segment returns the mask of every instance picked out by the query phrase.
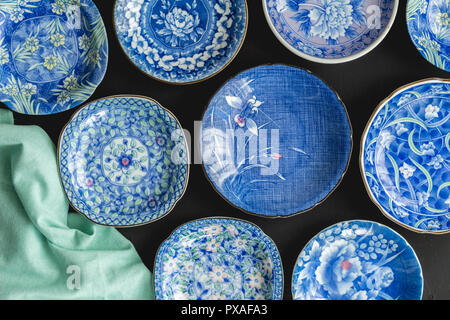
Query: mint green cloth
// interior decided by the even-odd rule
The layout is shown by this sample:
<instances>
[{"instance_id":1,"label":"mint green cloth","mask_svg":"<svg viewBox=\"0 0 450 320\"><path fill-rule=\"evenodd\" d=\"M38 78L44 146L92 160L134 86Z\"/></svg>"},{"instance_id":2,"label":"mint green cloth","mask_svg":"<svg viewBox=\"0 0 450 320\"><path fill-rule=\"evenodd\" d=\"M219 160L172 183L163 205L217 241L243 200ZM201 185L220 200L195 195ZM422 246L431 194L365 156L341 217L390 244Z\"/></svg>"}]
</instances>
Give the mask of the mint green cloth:
<instances>
[{"instance_id":1,"label":"mint green cloth","mask_svg":"<svg viewBox=\"0 0 450 320\"><path fill-rule=\"evenodd\" d=\"M0 299L154 299L154 293L152 275L142 262L133 245L115 229L94 224L79 214L68 213L69 206L59 177L55 147L49 137L41 128L34 126L13 126L13 117L10 111L0 109Z\"/></svg>"}]
</instances>

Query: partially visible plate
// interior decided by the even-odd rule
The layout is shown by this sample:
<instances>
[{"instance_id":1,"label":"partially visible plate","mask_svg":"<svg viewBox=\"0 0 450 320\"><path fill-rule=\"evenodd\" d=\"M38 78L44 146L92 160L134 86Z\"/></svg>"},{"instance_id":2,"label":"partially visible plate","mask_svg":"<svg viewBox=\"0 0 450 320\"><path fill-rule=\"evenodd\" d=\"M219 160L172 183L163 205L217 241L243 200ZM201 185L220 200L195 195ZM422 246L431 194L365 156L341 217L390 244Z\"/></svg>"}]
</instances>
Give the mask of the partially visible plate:
<instances>
[{"instance_id":1,"label":"partially visible plate","mask_svg":"<svg viewBox=\"0 0 450 320\"><path fill-rule=\"evenodd\" d=\"M336 93L317 77L304 70L284 65L266 65L244 71L226 83L213 97L203 117L200 139L203 164L207 175L216 190L232 205L246 212L271 217L288 216L308 210L320 203L337 187L346 171L352 148L352 131L346 109Z\"/></svg>"},{"instance_id":2,"label":"partially visible plate","mask_svg":"<svg viewBox=\"0 0 450 320\"><path fill-rule=\"evenodd\" d=\"M407 7L407 25L410 36L414 44L425 59L437 67L446 71L450 71L450 1L446 0L408 0Z\"/></svg>"},{"instance_id":3,"label":"partially visible plate","mask_svg":"<svg viewBox=\"0 0 450 320\"><path fill-rule=\"evenodd\" d=\"M116 0L114 15L116 33L123 49L132 62L146 74L161 81L176 84L185 84L197 82L210 78L224 69L236 56L244 41L248 24L246 0Z\"/></svg>"},{"instance_id":4,"label":"partially visible plate","mask_svg":"<svg viewBox=\"0 0 450 320\"><path fill-rule=\"evenodd\" d=\"M381 210L384 215L403 226L416 232L435 233L445 233L450 232L450 80L429 79L407 85L397 90L379 105L368 124L363 136L360 163L366 188L372 200Z\"/></svg>"},{"instance_id":5,"label":"partially visible plate","mask_svg":"<svg viewBox=\"0 0 450 320\"><path fill-rule=\"evenodd\" d=\"M283 293L283 271L280 255L273 241L259 229L256 225L240 220L225 218L210 218L190 222L178 228L161 246L157 254L154 271L156 298L160 300L281 300Z\"/></svg>"},{"instance_id":6,"label":"partially visible plate","mask_svg":"<svg viewBox=\"0 0 450 320\"><path fill-rule=\"evenodd\" d=\"M374 222L355 220L336 224L322 231L311 240L302 251L295 265L292 281L292 292L294 300L421 300L423 292L423 277L420 263L413 249L402 236L386 226Z\"/></svg>"},{"instance_id":7,"label":"partially visible plate","mask_svg":"<svg viewBox=\"0 0 450 320\"><path fill-rule=\"evenodd\" d=\"M123 227L139 225L155 221L168 214L183 195L187 186L189 171L187 142L180 124L174 116L155 101L149 98L134 96L116 96L98 100L87 105L75 114L62 133L59 142L59 163L62 180L66 193L73 207L92 221L103 225Z\"/></svg>"},{"instance_id":8,"label":"partially visible plate","mask_svg":"<svg viewBox=\"0 0 450 320\"><path fill-rule=\"evenodd\" d=\"M399 4L398 0L277 0L262 0L266 17L270 27L280 42L293 53L308 60L323 63L338 63L347 62L359 58L374 49L385 37L394 23Z\"/></svg>"},{"instance_id":9,"label":"partially visible plate","mask_svg":"<svg viewBox=\"0 0 450 320\"><path fill-rule=\"evenodd\" d=\"M0 85L0 101L13 111L25 114L39 115L59 113L75 107L88 100L102 80L106 72L108 61L108 43L106 30L101 16L95 4L90 0L74 0L70 1L56 0L14 0L0 2L0 74L2 81Z\"/></svg>"}]
</instances>

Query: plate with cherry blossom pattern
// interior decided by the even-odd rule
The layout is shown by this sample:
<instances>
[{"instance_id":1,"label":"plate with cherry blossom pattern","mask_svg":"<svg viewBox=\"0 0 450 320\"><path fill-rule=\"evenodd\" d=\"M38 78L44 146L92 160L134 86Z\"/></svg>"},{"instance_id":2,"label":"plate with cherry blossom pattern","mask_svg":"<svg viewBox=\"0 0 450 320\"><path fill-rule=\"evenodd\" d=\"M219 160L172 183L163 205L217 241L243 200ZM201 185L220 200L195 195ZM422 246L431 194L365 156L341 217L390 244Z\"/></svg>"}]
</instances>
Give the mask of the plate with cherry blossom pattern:
<instances>
[{"instance_id":1,"label":"plate with cherry blossom pattern","mask_svg":"<svg viewBox=\"0 0 450 320\"><path fill-rule=\"evenodd\" d=\"M408 0L407 7L407 24L409 33L412 41L424 58L437 67L446 71L450 71L450 1L446 0Z\"/></svg>"},{"instance_id":2,"label":"plate with cherry blossom pattern","mask_svg":"<svg viewBox=\"0 0 450 320\"><path fill-rule=\"evenodd\" d=\"M108 43L106 30L101 16L95 4L90 0L10 0L0 2L0 74L2 81L0 85L0 100L10 109L19 113L34 115L52 114L62 112L78 106L89 99L103 79L106 72L108 61Z\"/></svg>"},{"instance_id":3,"label":"plate with cherry blossom pattern","mask_svg":"<svg viewBox=\"0 0 450 320\"><path fill-rule=\"evenodd\" d=\"M116 0L114 14L115 30L122 47L131 61L146 74L158 80L174 84L186 84L198 82L212 77L224 69L235 57L243 44L247 30L248 18L247 5L246 0Z\"/></svg>"},{"instance_id":4,"label":"plate with cherry blossom pattern","mask_svg":"<svg viewBox=\"0 0 450 320\"><path fill-rule=\"evenodd\" d=\"M75 209L92 221L104 225L121 227L145 224L161 218L171 211L182 196L187 186L189 171L187 144L184 133L177 119L167 110L150 98L135 96L114 96L95 101L85 106L76 113L62 132L59 143L59 164L63 185L69 200Z\"/></svg>"},{"instance_id":5,"label":"plate with cherry blossom pattern","mask_svg":"<svg viewBox=\"0 0 450 320\"><path fill-rule=\"evenodd\" d=\"M441 234L449 232L450 226L450 80L426 79L400 88L380 104L371 118L363 136L360 163L364 182L369 195L384 215L403 226L416 232Z\"/></svg>"},{"instance_id":6,"label":"plate with cherry blossom pattern","mask_svg":"<svg viewBox=\"0 0 450 320\"><path fill-rule=\"evenodd\" d=\"M394 23L399 4L399 0L262 0L265 14L270 27L277 38L285 47L298 56L316 62L332 64L346 62L359 58L374 49L385 37Z\"/></svg>"},{"instance_id":7,"label":"plate with cherry blossom pattern","mask_svg":"<svg viewBox=\"0 0 450 320\"><path fill-rule=\"evenodd\" d=\"M421 300L423 292L423 277L420 263L413 249L404 238L393 230L379 223L367 221L356 220L339 223L323 230L311 240L302 251L298 258L294 269L292 281L292 292L294 300Z\"/></svg>"},{"instance_id":8,"label":"plate with cherry blossom pattern","mask_svg":"<svg viewBox=\"0 0 450 320\"><path fill-rule=\"evenodd\" d=\"M255 225L245 221L227 218L215 217L190 222L180 227L162 244L157 253L154 270L156 298L160 300L281 300L283 293L283 270L280 255L274 242Z\"/></svg>"},{"instance_id":9,"label":"plate with cherry blossom pattern","mask_svg":"<svg viewBox=\"0 0 450 320\"><path fill-rule=\"evenodd\" d=\"M229 81L214 95L203 117L200 139L203 164L206 174L216 191L231 204L244 212L269 217L286 217L312 209L327 198L337 187L345 174L352 151L352 128L344 105L336 93L317 77L305 70L285 65L264 65L242 72Z\"/></svg>"}]
</instances>

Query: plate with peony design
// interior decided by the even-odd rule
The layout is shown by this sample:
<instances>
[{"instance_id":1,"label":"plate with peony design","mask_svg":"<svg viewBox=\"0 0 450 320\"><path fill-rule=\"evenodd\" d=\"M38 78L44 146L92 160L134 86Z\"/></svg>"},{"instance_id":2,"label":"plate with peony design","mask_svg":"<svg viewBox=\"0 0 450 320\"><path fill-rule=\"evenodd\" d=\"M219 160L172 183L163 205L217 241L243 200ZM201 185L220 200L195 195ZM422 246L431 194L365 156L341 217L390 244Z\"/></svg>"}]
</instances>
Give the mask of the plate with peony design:
<instances>
[{"instance_id":1,"label":"plate with peony design","mask_svg":"<svg viewBox=\"0 0 450 320\"><path fill-rule=\"evenodd\" d=\"M311 240L301 252L295 265L292 280L292 295L295 300L421 300L423 292L423 277L420 263L413 249L403 237L388 227L375 222L356 220L339 223L323 230Z\"/></svg>"},{"instance_id":2,"label":"plate with peony design","mask_svg":"<svg viewBox=\"0 0 450 320\"><path fill-rule=\"evenodd\" d=\"M416 232L441 234L449 232L450 228L450 106L450 80L426 79L400 88L380 104L371 118L363 136L360 164L364 182L369 195L385 216L403 226Z\"/></svg>"},{"instance_id":3,"label":"plate with peony design","mask_svg":"<svg viewBox=\"0 0 450 320\"><path fill-rule=\"evenodd\" d=\"M2 80L0 87L0 101L13 111L24 114L41 115L59 113L78 106L89 99L103 79L106 72L108 61L108 43L106 30L101 16L95 4L90 0L11 0L0 2L0 73Z\"/></svg>"},{"instance_id":4,"label":"plate with peony design","mask_svg":"<svg viewBox=\"0 0 450 320\"><path fill-rule=\"evenodd\" d=\"M281 300L283 293L283 270L280 255L274 242L255 225L245 221L227 218L215 217L190 222L178 228L160 247L156 257L154 270L156 299L161 300Z\"/></svg>"},{"instance_id":5,"label":"plate with peony design","mask_svg":"<svg viewBox=\"0 0 450 320\"><path fill-rule=\"evenodd\" d=\"M446 71L450 71L450 2L447 0L408 0L407 7L407 25L410 36L414 44L425 59L437 67Z\"/></svg>"},{"instance_id":6,"label":"plate with peony design","mask_svg":"<svg viewBox=\"0 0 450 320\"><path fill-rule=\"evenodd\" d=\"M160 81L175 84L186 84L195 83L212 77L224 69L234 58L238 53L246 36L248 20L247 0L116 0L114 14L115 30L122 47L129 58L136 66L146 74Z\"/></svg>"},{"instance_id":7,"label":"plate with peony design","mask_svg":"<svg viewBox=\"0 0 450 320\"><path fill-rule=\"evenodd\" d=\"M69 200L74 208L95 223L110 226L122 227L140 225L155 221L168 214L183 195L187 187L189 171L189 160L187 142L181 126L174 115L150 98L135 96L114 96L92 102L78 111L62 132L59 143L59 164L63 185Z\"/></svg>"},{"instance_id":8,"label":"plate with peony design","mask_svg":"<svg viewBox=\"0 0 450 320\"><path fill-rule=\"evenodd\" d=\"M285 47L295 54L305 59L316 62L329 64L347 62L359 58L374 49L385 37L394 23L399 4L399 0L262 0L265 14L270 27L277 38Z\"/></svg>"},{"instance_id":9,"label":"plate with peony design","mask_svg":"<svg viewBox=\"0 0 450 320\"><path fill-rule=\"evenodd\" d=\"M312 209L327 198L337 187L346 171L352 151L352 129L345 107L336 93L329 88L322 80L304 70L284 65L266 65L244 71L229 81L215 94L203 116L202 127L200 138L203 166L208 178L217 192L232 205L248 213L269 217L285 217Z\"/></svg>"}]
</instances>

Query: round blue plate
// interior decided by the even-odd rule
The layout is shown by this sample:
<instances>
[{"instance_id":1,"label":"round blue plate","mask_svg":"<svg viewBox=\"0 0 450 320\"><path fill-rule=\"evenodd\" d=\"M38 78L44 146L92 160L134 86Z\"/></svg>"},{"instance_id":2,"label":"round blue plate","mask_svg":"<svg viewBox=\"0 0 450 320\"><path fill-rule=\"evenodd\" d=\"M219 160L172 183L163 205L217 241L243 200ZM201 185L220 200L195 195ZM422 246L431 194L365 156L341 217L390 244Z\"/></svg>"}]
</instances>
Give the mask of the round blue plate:
<instances>
[{"instance_id":1,"label":"round blue plate","mask_svg":"<svg viewBox=\"0 0 450 320\"><path fill-rule=\"evenodd\" d=\"M130 96L117 96L96 101L87 105L77 112L62 132L59 144L59 162L62 181L68 197L74 208L95 223L112 226L133 226L152 222L169 213L183 194L187 186L189 171L186 139L180 124L171 113L149 98Z\"/></svg>"},{"instance_id":2,"label":"round blue plate","mask_svg":"<svg viewBox=\"0 0 450 320\"><path fill-rule=\"evenodd\" d=\"M255 225L244 221L225 218L211 218L190 222L180 227L163 243L157 254L154 271L156 298L160 300L281 300L283 292L283 271L280 255L273 241Z\"/></svg>"},{"instance_id":3,"label":"round blue plate","mask_svg":"<svg viewBox=\"0 0 450 320\"><path fill-rule=\"evenodd\" d=\"M423 286L423 278L420 263L414 251L404 238L390 228L374 222L356 220L336 224L322 231L311 240L302 251L295 266L292 281L292 292L294 300L422 300Z\"/></svg>"},{"instance_id":4,"label":"round blue plate","mask_svg":"<svg viewBox=\"0 0 450 320\"><path fill-rule=\"evenodd\" d=\"M315 62L326 63L339 63L354 60L366 54L375 48L382 41L389 31L395 19L399 2L399 0L271 0L262 0L267 20L273 32L283 45L296 55Z\"/></svg>"},{"instance_id":5,"label":"round blue plate","mask_svg":"<svg viewBox=\"0 0 450 320\"><path fill-rule=\"evenodd\" d=\"M247 212L272 217L292 215L310 209L322 201L337 187L345 172L349 161L352 148L352 131L346 111L338 96L319 79L307 71L283 65L267 65L245 71L226 83L212 99L203 117L201 140L201 149L204 168L215 189L231 204Z\"/></svg>"},{"instance_id":6,"label":"round blue plate","mask_svg":"<svg viewBox=\"0 0 450 320\"><path fill-rule=\"evenodd\" d=\"M410 36L414 44L425 59L437 67L450 72L450 2L447 0L408 0L407 7L407 25Z\"/></svg>"},{"instance_id":7,"label":"round blue plate","mask_svg":"<svg viewBox=\"0 0 450 320\"><path fill-rule=\"evenodd\" d=\"M106 31L103 21L97 8L91 0L12 0L0 2L0 76L2 80L0 87L0 101L14 111L25 114L39 115L59 113L75 107L88 100L103 79L107 68L108 58L108 44Z\"/></svg>"},{"instance_id":8,"label":"round blue plate","mask_svg":"<svg viewBox=\"0 0 450 320\"><path fill-rule=\"evenodd\" d=\"M243 43L246 34L248 21L246 0L117 0L114 12L115 27L117 35L124 51L134 64L148 75L161 81L176 84L185 84L197 82L212 77L221 71L234 59Z\"/></svg>"},{"instance_id":9,"label":"round blue plate","mask_svg":"<svg viewBox=\"0 0 450 320\"><path fill-rule=\"evenodd\" d=\"M365 184L371 198L387 217L407 228L417 232L444 233L450 231L450 139L450 80L429 79L410 84L397 90L377 108L368 125L363 136L360 163Z\"/></svg>"}]
</instances>

